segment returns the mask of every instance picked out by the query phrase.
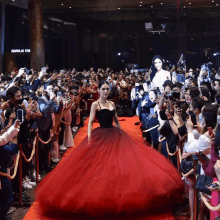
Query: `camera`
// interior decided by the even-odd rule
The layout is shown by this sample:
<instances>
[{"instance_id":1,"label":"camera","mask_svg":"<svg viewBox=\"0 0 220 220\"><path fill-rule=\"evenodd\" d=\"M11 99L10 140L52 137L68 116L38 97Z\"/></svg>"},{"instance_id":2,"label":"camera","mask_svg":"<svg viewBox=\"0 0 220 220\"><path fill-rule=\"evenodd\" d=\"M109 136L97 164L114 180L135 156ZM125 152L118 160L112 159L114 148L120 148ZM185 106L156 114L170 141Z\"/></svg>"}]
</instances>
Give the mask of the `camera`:
<instances>
[{"instance_id":1,"label":"camera","mask_svg":"<svg viewBox=\"0 0 220 220\"><path fill-rule=\"evenodd\" d=\"M44 72L46 72L46 67L43 67L41 70Z\"/></svg>"},{"instance_id":2,"label":"camera","mask_svg":"<svg viewBox=\"0 0 220 220\"><path fill-rule=\"evenodd\" d=\"M165 95L164 96L165 99L169 99L172 100L172 93L168 93Z\"/></svg>"},{"instance_id":3,"label":"camera","mask_svg":"<svg viewBox=\"0 0 220 220\"><path fill-rule=\"evenodd\" d=\"M174 92L174 91L170 93L165 95L164 97L165 99L169 99L173 101L179 101L180 97L180 93L178 92Z\"/></svg>"}]
</instances>

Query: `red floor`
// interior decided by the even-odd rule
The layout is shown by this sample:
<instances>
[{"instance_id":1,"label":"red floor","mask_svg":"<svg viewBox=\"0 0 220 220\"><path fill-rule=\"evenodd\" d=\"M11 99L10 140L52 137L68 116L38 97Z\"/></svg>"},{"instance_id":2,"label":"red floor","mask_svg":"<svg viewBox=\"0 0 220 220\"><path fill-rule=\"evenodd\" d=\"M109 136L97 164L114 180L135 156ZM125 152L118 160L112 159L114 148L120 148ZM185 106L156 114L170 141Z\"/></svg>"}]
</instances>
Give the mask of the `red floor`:
<instances>
[{"instance_id":1,"label":"red floor","mask_svg":"<svg viewBox=\"0 0 220 220\"><path fill-rule=\"evenodd\" d=\"M130 118L126 117L128 118L120 118L120 123L123 130L127 132L130 136L137 141L143 141L142 133L140 129L140 126L135 125L134 123L139 121L139 119L138 117L134 117ZM78 145L87 135L88 117L87 119L84 124L85 124L85 126L79 130L79 131L74 139L74 144L76 145L72 148L68 149L63 157L64 158L68 156L71 151L75 149ZM30 209L26 215L24 219L25 220L50 220L47 218L38 218L37 215L37 202L34 202ZM147 220L173 220L174 218L171 213L169 213L162 216L156 216L158 217L152 216L152 218L148 216ZM98 122L93 124L93 129L99 126ZM63 218L62 218L63 220L65 219Z\"/></svg>"}]
</instances>

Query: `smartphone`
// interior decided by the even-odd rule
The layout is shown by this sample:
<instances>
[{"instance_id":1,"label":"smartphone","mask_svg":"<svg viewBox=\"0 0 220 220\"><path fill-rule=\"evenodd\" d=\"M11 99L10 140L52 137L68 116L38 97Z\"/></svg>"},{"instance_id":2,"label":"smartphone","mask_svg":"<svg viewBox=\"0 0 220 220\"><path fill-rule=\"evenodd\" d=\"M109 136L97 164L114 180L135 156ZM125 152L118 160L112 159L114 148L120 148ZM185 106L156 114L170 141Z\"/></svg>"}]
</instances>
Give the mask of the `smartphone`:
<instances>
[{"instance_id":1,"label":"smartphone","mask_svg":"<svg viewBox=\"0 0 220 220\"><path fill-rule=\"evenodd\" d=\"M213 188L214 189L215 189L219 187L220 186L216 183L212 183L212 184L206 186Z\"/></svg>"},{"instance_id":2,"label":"smartphone","mask_svg":"<svg viewBox=\"0 0 220 220\"><path fill-rule=\"evenodd\" d=\"M144 95L144 100L148 102L149 100L149 96L147 94L145 97Z\"/></svg>"},{"instance_id":3,"label":"smartphone","mask_svg":"<svg viewBox=\"0 0 220 220\"><path fill-rule=\"evenodd\" d=\"M20 123L23 123L23 110L22 109L18 109L17 112L17 118Z\"/></svg>"},{"instance_id":4,"label":"smartphone","mask_svg":"<svg viewBox=\"0 0 220 220\"><path fill-rule=\"evenodd\" d=\"M57 92L57 96L62 96L62 92Z\"/></svg>"},{"instance_id":5,"label":"smartphone","mask_svg":"<svg viewBox=\"0 0 220 220\"><path fill-rule=\"evenodd\" d=\"M57 81L57 84L61 84L61 80L59 78Z\"/></svg>"},{"instance_id":6,"label":"smartphone","mask_svg":"<svg viewBox=\"0 0 220 220\"><path fill-rule=\"evenodd\" d=\"M208 166L210 159L204 154L203 154L200 150L198 155L197 155L199 159L200 162L206 166Z\"/></svg>"},{"instance_id":7,"label":"smartphone","mask_svg":"<svg viewBox=\"0 0 220 220\"><path fill-rule=\"evenodd\" d=\"M189 114L191 118L191 120L193 124L193 125L197 125L196 117L195 114Z\"/></svg>"},{"instance_id":8,"label":"smartphone","mask_svg":"<svg viewBox=\"0 0 220 220\"><path fill-rule=\"evenodd\" d=\"M209 133L209 134L211 137L212 138L216 137L215 136L211 128L211 127L206 128L208 129Z\"/></svg>"},{"instance_id":9,"label":"smartphone","mask_svg":"<svg viewBox=\"0 0 220 220\"><path fill-rule=\"evenodd\" d=\"M42 71L45 72L46 72L46 67L41 68Z\"/></svg>"},{"instance_id":10,"label":"smartphone","mask_svg":"<svg viewBox=\"0 0 220 220\"><path fill-rule=\"evenodd\" d=\"M154 108L150 108L150 114L153 115L154 115Z\"/></svg>"}]
</instances>

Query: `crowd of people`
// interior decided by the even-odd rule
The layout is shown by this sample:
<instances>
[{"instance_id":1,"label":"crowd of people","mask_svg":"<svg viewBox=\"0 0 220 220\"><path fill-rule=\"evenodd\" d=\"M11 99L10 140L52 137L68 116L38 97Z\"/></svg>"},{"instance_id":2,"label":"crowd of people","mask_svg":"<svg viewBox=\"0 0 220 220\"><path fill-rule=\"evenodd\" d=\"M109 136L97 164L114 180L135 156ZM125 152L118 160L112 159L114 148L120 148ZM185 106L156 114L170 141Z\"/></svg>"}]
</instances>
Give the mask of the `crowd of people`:
<instances>
[{"instance_id":1,"label":"crowd of people","mask_svg":"<svg viewBox=\"0 0 220 220\"><path fill-rule=\"evenodd\" d=\"M39 167L41 172L50 172L52 168L51 164L57 164L60 159L60 152L74 146L74 141L73 137L80 127L84 126L84 118L89 114L91 103L99 99L98 85L101 80L107 81L110 88L110 94L108 98L114 102L118 116L131 117L137 115L139 119L136 124L140 126L146 146L150 143L153 148L161 152L164 156L168 157L167 146L170 153L174 153L181 144L182 148L182 165L184 168L184 161L190 161L193 155L197 155L199 160L198 174L212 177L217 187L208 187L214 203L219 205L218 194L220 190L220 167L219 163L220 127L219 123L220 89L220 70L213 69L210 64L205 64L199 69L193 70L192 68L186 69L185 65L180 64L170 67L165 65L163 58L156 55L153 59L151 68L140 72L134 69L126 69L125 71L115 72L108 68L95 71L92 67L89 71L78 72L74 69L70 70L51 71L48 67L42 68L40 72L24 68L8 73L2 73L0 80L0 123L1 127L0 146L0 172L9 173L15 163L15 156L19 149L20 143L25 156L30 157L32 151L34 138L37 132L42 141L47 142L52 136L52 141L46 144L39 143ZM10 182L7 177L0 176L0 216L6 216L13 201L18 199L18 175ZM36 178L35 161L33 160L29 163L22 161L22 181L23 193L22 198L23 202L30 202L30 197L26 194L26 190L31 189L36 185ZM194 219L194 178L191 174L184 179L189 188L188 194L191 213L191 220ZM177 154L169 158L174 165L178 167ZM211 211L212 220L220 216L218 211ZM204 206L201 199L201 205L199 219L202 220ZM206 164L202 158L208 159Z\"/></svg>"}]
</instances>

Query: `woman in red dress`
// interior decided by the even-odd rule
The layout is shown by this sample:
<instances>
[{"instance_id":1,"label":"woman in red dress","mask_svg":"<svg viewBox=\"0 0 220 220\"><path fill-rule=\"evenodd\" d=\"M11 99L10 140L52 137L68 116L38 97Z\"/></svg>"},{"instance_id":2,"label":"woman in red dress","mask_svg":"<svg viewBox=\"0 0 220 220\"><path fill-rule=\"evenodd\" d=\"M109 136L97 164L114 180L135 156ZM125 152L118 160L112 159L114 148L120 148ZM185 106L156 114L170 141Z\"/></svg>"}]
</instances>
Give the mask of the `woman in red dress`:
<instances>
[{"instance_id":1,"label":"woman in red dress","mask_svg":"<svg viewBox=\"0 0 220 220\"><path fill-rule=\"evenodd\" d=\"M120 219L150 220L149 216L157 215L161 212L167 212L171 204L176 203L183 193L181 177L174 166L162 155L154 149L143 144L135 142L128 134L121 129L115 108L114 103L106 100L109 94L109 86L107 82L101 81L99 85L100 98L92 104L89 121L88 130L88 135L70 155L66 158L49 174L44 179L40 184L36 193L36 200L39 204L39 215L49 218L60 219L70 219L85 220L91 219L100 220ZM93 121L96 115L101 127L92 130ZM112 125L114 119L116 127Z\"/></svg>"},{"instance_id":2,"label":"woman in red dress","mask_svg":"<svg viewBox=\"0 0 220 220\"><path fill-rule=\"evenodd\" d=\"M95 101L98 100L99 96L98 89L98 85L101 79L101 76L99 75L98 74L95 78L95 80L92 80L92 85L90 87L90 92L91 92L93 96L93 100Z\"/></svg>"}]
</instances>

